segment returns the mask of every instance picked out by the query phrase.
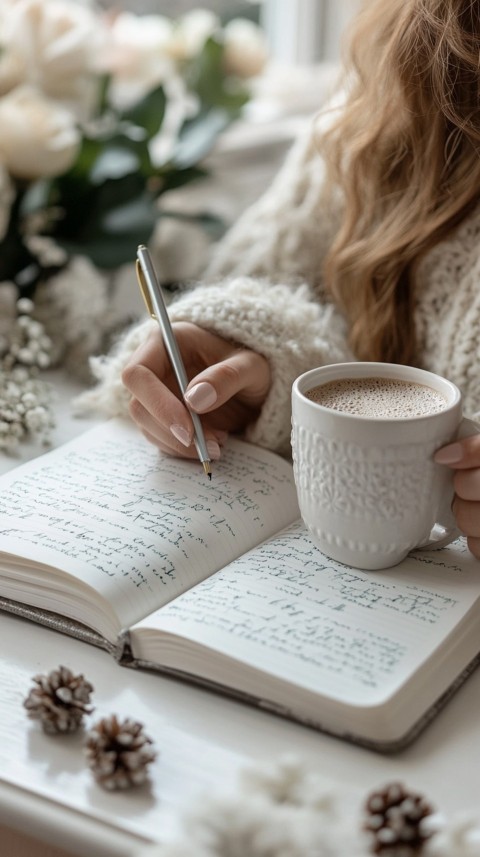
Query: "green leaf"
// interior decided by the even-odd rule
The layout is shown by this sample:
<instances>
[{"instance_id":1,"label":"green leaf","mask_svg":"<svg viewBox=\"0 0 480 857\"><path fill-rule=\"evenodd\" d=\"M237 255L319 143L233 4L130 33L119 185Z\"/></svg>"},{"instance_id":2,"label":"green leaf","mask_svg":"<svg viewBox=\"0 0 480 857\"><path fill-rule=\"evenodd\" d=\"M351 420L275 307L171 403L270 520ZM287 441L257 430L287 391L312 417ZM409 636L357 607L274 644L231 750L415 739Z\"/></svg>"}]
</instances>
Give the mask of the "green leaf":
<instances>
[{"instance_id":1,"label":"green leaf","mask_svg":"<svg viewBox=\"0 0 480 857\"><path fill-rule=\"evenodd\" d=\"M140 101L131 107L121 112L120 118L144 129L149 140L158 133L163 123L167 102L167 98L163 87L160 86L150 92Z\"/></svg>"},{"instance_id":2,"label":"green leaf","mask_svg":"<svg viewBox=\"0 0 480 857\"><path fill-rule=\"evenodd\" d=\"M104 141L86 136L82 140L80 151L74 164L71 169L66 175L70 176L83 182L87 181L90 173L97 159L101 153L105 145Z\"/></svg>"},{"instance_id":3,"label":"green leaf","mask_svg":"<svg viewBox=\"0 0 480 857\"><path fill-rule=\"evenodd\" d=\"M227 225L223 219L218 216L206 211L202 211L192 214L162 209L160 213L160 217L165 217L177 220L181 222L195 223L201 226L213 240L217 240L225 233Z\"/></svg>"},{"instance_id":4,"label":"green leaf","mask_svg":"<svg viewBox=\"0 0 480 857\"><path fill-rule=\"evenodd\" d=\"M203 110L209 107L221 107L232 114L231 119L236 118L249 99L249 92L239 80L225 74L223 66L224 44L215 37L210 37L205 43L202 50L188 65L185 72L187 87L199 97Z\"/></svg>"},{"instance_id":5,"label":"green leaf","mask_svg":"<svg viewBox=\"0 0 480 857\"><path fill-rule=\"evenodd\" d=\"M124 125L119 129L117 134L111 138L107 147L115 147L119 149L123 149L128 152L133 153L138 162L136 169L146 178L155 174L155 169L151 160L148 142L146 139L141 140L131 137L129 131L136 126L130 126Z\"/></svg>"},{"instance_id":6,"label":"green leaf","mask_svg":"<svg viewBox=\"0 0 480 857\"><path fill-rule=\"evenodd\" d=\"M185 121L180 131L178 140L172 156L172 162L177 168L184 169L192 166L205 157L212 148L218 136L231 122L231 115L222 108L212 108L191 119Z\"/></svg>"},{"instance_id":7,"label":"green leaf","mask_svg":"<svg viewBox=\"0 0 480 857\"><path fill-rule=\"evenodd\" d=\"M158 197L162 194L180 187L192 182L206 178L210 174L207 170L197 167L181 168L177 167L173 168L168 164L164 172L160 169L158 175L161 180L160 190L157 193Z\"/></svg>"},{"instance_id":8,"label":"green leaf","mask_svg":"<svg viewBox=\"0 0 480 857\"><path fill-rule=\"evenodd\" d=\"M43 179L42 180L36 181L27 188L22 203L22 214L30 214L39 211L41 211L48 207L50 193L51 181Z\"/></svg>"},{"instance_id":9,"label":"green leaf","mask_svg":"<svg viewBox=\"0 0 480 857\"><path fill-rule=\"evenodd\" d=\"M116 180L110 179L97 186L78 181L72 176L63 177L57 185L57 196L54 201L64 213L63 218L57 222L55 233L59 240L66 241L72 241L80 243L92 241L102 229L103 218L112 210L129 203L145 194L145 180L139 173L132 173Z\"/></svg>"},{"instance_id":10,"label":"green leaf","mask_svg":"<svg viewBox=\"0 0 480 857\"><path fill-rule=\"evenodd\" d=\"M134 174L117 181L110 180L96 188L90 188L91 193L82 198L79 205L70 208L64 220L58 224L56 237L60 245L70 253L81 253L88 256L97 267L104 268L114 268L134 259L138 244L149 242L158 214L154 195L145 189L142 177Z\"/></svg>"},{"instance_id":11,"label":"green leaf","mask_svg":"<svg viewBox=\"0 0 480 857\"><path fill-rule=\"evenodd\" d=\"M139 244L146 243L150 240L153 229L149 231L132 228L129 233L123 233L121 237L103 234L99 234L90 240L80 242L63 240L58 242L68 254L80 254L88 257L97 268L105 270L113 270L120 266L134 261L136 257L136 252Z\"/></svg>"},{"instance_id":12,"label":"green leaf","mask_svg":"<svg viewBox=\"0 0 480 857\"><path fill-rule=\"evenodd\" d=\"M109 106L109 99L108 97L111 80L111 76L108 74L102 74L98 80L98 86L96 110L96 115L101 116L106 112Z\"/></svg>"},{"instance_id":13,"label":"green leaf","mask_svg":"<svg viewBox=\"0 0 480 857\"><path fill-rule=\"evenodd\" d=\"M106 213L102 220L102 228L107 233L119 235L128 235L132 230L132 224L135 231L143 231L151 229L157 217L157 210L152 198L149 194L145 194L122 206L119 206Z\"/></svg>"},{"instance_id":14,"label":"green leaf","mask_svg":"<svg viewBox=\"0 0 480 857\"><path fill-rule=\"evenodd\" d=\"M99 185L110 179L119 179L140 169L140 162L137 153L131 149L115 145L104 147L103 151L100 151L98 156L92 166L89 177L92 184Z\"/></svg>"}]
</instances>

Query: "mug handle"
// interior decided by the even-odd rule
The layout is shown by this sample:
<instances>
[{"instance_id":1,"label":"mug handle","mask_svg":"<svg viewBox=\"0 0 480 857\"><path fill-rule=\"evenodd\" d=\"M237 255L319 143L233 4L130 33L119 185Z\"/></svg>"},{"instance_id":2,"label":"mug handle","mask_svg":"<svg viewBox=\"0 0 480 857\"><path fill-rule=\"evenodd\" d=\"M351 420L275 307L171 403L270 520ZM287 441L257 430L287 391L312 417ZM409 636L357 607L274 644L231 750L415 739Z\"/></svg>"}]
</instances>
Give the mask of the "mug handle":
<instances>
[{"instance_id":1,"label":"mug handle","mask_svg":"<svg viewBox=\"0 0 480 857\"><path fill-rule=\"evenodd\" d=\"M417 549L431 549L435 550L447 546L461 534L456 524L451 507L453 499L453 490L445 490L438 515L439 521L435 524L429 539L425 542L419 545ZM464 417L453 441L462 439L476 434L480 434L480 425L469 419Z\"/></svg>"}]
</instances>

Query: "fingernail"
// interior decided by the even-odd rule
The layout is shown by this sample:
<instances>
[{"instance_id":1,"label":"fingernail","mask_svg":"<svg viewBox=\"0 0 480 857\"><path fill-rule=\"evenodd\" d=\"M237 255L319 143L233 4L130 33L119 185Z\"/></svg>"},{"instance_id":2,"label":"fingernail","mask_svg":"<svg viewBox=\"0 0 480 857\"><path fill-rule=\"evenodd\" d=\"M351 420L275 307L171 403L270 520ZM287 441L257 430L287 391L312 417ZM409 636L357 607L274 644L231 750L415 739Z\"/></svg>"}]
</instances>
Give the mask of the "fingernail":
<instances>
[{"instance_id":1,"label":"fingernail","mask_svg":"<svg viewBox=\"0 0 480 857\"><path fill-rule=\"evenodd\" d=\"M213 440L208 440L206 444L209 455L211 460L217 460L221 457L221 452L219 444Z\"/></svg>"},{"instance_id":2,"label":"fingernail","mask_svg":"<svg viewBox=\"0 0 480 857\"><path fill-rule=\"evenodd\" d=\"M181 443L188 448L191 445L192 439L190 434L187 429L180 425L175 424L170 426L170 430L173 436Z\"/></svg>"},{"instance_id":3,"label":"fingernail","mask_svg":"<svg viewBox=\"0 0 480 857\"><path fill-rule=\"evenodd\" d=\"M214 405L217 399L217 394L212 385L207 382L200 382L189 390L184 397L187 403L197 411L202 411L207 409Z\"/></svg>"},{"instance_id":4,"label":"fingernail","mask_svg":"<svg viewBox=\"0 0 480 857\"><path fill-rule=\"evenodd\" d=\"M434 458L435 462L442 464L454 464L460 462L463 457L463 452L462 445L458 443L453 443L442 448L435 453Z\"/></svg>"}]
</instances>

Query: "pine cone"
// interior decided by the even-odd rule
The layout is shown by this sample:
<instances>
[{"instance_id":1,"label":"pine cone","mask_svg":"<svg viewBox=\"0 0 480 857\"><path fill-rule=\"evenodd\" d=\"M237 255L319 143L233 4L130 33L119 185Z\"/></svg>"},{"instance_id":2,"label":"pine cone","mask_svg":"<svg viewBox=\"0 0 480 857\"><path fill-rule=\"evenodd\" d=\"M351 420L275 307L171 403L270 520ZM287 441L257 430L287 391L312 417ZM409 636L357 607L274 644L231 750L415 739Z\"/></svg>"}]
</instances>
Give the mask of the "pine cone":
<instances>
[{"instance_id":1,"label":"pine cone","mask_svg":"<svg viewBox=\"0 0 480 857\"><path fill-rule=\"evenodd\" d=\"M36 687L32 688L23 703L28 712L29 717L41 720L44 731L50 734L75 732L80 726L85 714L89 714L94 710L90 704L90 695L94 687L80 675L74 675L67 667L61 666L47 675L37 675L33 677Z\"/></svg>"},{"instance_id":2,"label":"pine cone","mask_svg":"<svg viewBox=\"0 0 480 857\"><path fill-rule=\"evenodd\" d=\"M87 737L85 750L88 764L97 782L107 789L111 790L122 789L141 784L147 779L147 767L156 757L156 752L148 746L154 742L144 734L143 725L128 718L121 722L113 715L102 719L92 727Z\"/></svg>"},{"instance_id":3,"label":"pine cone","mask_svg":"<svg viewBox=\"0 0 480 857\"><path fill-rule=\"evenodd\" d=\"M434 811L423 796L408 791L401 783L392 782L380 790L372 793L368 796L365 807L368 816L364 826L372 836L371 848L372 854L379 854L383 857L414 857L419 854L424 842L430 834L422 830L422 820Z\"/></svg>"}]
</instances>

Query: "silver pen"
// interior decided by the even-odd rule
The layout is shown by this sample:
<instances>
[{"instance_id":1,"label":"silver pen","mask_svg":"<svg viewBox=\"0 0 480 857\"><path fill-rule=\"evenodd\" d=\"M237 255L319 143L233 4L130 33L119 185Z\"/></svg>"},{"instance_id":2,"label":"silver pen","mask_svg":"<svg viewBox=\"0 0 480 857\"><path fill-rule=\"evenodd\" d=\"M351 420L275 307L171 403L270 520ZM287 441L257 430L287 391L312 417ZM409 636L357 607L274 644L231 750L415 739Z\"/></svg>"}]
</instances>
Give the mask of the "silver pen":
<instances>
[{"instance_id":1,"label":"silver pen","mask_svg":"<svg viewBox=\"0 0 480 857\"><path fill-rule=\"evenodd\" d=\"M158 322L169 358L181 392L184 397L188 383L185 367L181 355L170 321L162 293L154 267L148 249L143 245L139 245L137 252L136 268L138 281L149 315ZM200 460L207 475L211 480L211 462L208 452L201 422L199 416L188 408L194 427L194 443Z\"/></svg>"}]
</instances>

